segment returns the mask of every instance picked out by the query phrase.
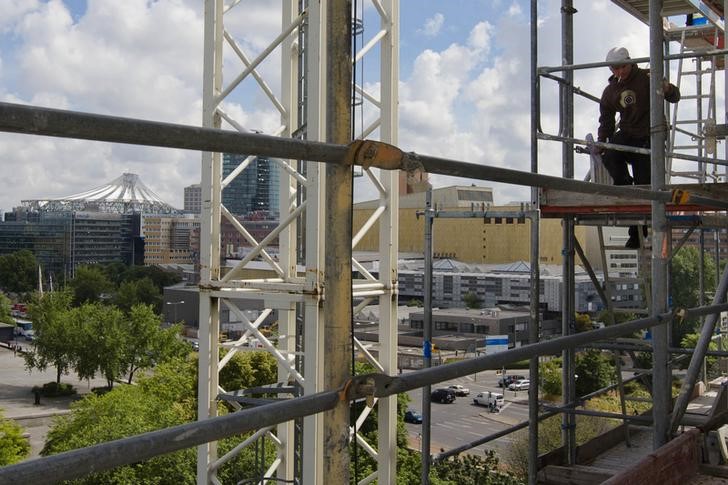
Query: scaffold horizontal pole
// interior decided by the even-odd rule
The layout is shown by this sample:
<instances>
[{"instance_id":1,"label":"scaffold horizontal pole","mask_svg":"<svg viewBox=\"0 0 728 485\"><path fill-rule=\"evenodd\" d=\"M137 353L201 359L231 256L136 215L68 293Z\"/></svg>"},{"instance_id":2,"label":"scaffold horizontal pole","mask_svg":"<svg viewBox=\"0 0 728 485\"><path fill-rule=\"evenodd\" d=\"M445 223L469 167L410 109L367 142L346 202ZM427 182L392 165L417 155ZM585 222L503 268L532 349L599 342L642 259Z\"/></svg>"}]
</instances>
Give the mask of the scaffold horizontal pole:
<instances>
[{"instance_id":1,"label":"scaffold horizontal pole","mask_svg":"<svg viewBox=\"0 0 728 485\"><path fill-rule=\"evenodd\" d=\"M591 145L601 148L610 149L633 153L649 155L650 149L615 144L606 142L596 142L590 143L583 139L562 136L543 133L538 133L537 137L542 140L551 141L565 142L573 144L586 146ZM703 157L674 152L667 152L666 156L683 160L693 161L718 165L724 166L728 166L728 161L720 159L707 157Z\"/></svg>"},{"instance_id":2,"label":"scaffold horizontal pole","mask_svg":"<svg viewBox=\"0 0 728 485\"><path fill-rule=\"evenodd\" d=\"M604 61L602 62L597 62L576 64L555 66L543 66L538 68L539 75L547 73L579 70L610 66L613 63ZM714 49L695 53L697 52L675 53L677 54L664 55L664 60L674 60L703 57L722 56L728 54L728 49ZM629 64L650 63L650 57L639 57L641 58L627 59L619 62L625 64Z\"/></svg>"},{"instance_id":3,"label":"scaffold horizontal pole","mask_svg":"<svg viewBox=\"0 0 728 485\"><path fill-rule=\"evenodd\" d=\"M293 419L317 413L334 407L340 400L340 394L334 390L245 410L217 417L151 432L41 458L28 460L20 463L0 468L0 485L23 484L45 484L74 479L120 466L143 461L153 457L258 429L272 426Z\"/></svg>"},{"instance_id":4,"label":"scaffold horizontal pole","mask_svg":"<svg viewBox=\"0 0 728 485\"><path fill-rule=\"evenodd\" d=\"M425 369L396 377L374 376L379 382L376 386L375 397L386 396L419 388L429 384L451 380L486 370L499 369L512 362L526 360L537 355L553 355L566 348L576 348L592 342L609 339L641 330L666 324L674 314L668 312L598 329L557 338L535 344L526 345L503 352L448 364L448 365ZM720 304L684 310L684 318L692 318L728 310L728 304Z\"/></svg>"},{"instance_id":5,"label":"scaffold horizontal pole","mask_svg":"<svg viewBox=\"0 0 728 485\"><path fill-rule=\"evenodd\" d=\"M335 164L356 163L346 159L352 153L349 146L265 135L207 128L38 107L9 103L0 103L0 131L34 135L39 135L181 149L257 155L278 158L316 161ZM671 201L671 193L657 192L625 186L604 185L552 176L399 151L396 147L391 147L400 158L393 163L379 163L376 159L369 161L372 166L385 169L423 170L430 173L473 179L487 180L515 185L558 189L576 192L666 202ZM728 208L728 201L699 198L701 204L712 207ZM386 146L378 142L367 142L376 146ZM698 203L698 199L692 197L691 201Z\"/></svg>"}]
</instances>

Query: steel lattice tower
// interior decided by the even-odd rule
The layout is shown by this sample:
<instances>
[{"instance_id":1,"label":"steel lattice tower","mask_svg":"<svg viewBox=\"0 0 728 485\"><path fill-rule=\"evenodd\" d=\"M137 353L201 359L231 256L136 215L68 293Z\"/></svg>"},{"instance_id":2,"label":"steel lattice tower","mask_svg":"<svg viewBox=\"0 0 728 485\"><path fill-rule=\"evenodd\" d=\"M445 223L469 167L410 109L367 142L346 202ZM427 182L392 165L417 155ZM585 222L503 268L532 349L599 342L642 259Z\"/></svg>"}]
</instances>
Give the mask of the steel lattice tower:
<instances>
[{"instance_id":1,"label":"steel lattice tower","mask_svg":"<svg viewBox=\"0 0 728 485\"><path fill-rule=\"evenodd\" d=\"M221 190L247 168L247 159L223 180L222 154L206 152L202 154L201 275L200 289L199 420L215 416L219 391L218 372L249 338L256 337L278 360L278 383L297 386L306 395L324 390L323 316L331 302L325 302L326 275L324 269L325 165L301 160L280 160L280 223L270 236L257 242L222 204ZM205 21L203 101L203 127L248 131L246 125L226 109L228 99L243 106L254 101L241 92L241 84L248 79L280 115L280 127L271 135L324 141L326 125L326 1L314 2L282 0L280 32L254 59L246 54L245 44L235 35L245 30L226 29L226 20L246 9L245 1L234 1L227 5L221 0L205 0ZM397 330L396 305L398 209L398 172L366 170L365 174L379 195L379 208L352 239L353 248L370 229L379 227L379 273L373 274L352 258L352 267L365 277L353 280L352 295L356 302L354 313L378 301L380 312L380 352L377 360L354 338L354 345L381 373L397 374ZM353 56L355 64L378 54L379 93L371 93L355 82L355 93L378 114L357 132L363 137L377 136L381 141L397 144L397 99L399 23L399 0L370 0L379 21L374 33ZM302 449L296 450L293 421L257 432L256 436L268 435L278 447L278 457L265 475L287 480L295 479L294 455L302 452L302 484L326 483L323 474L323 419L321 414L303 418ZM378 472L362 481L396 482L396 395L378 400L379 443L373 444L356 435L357 443L378 461ZM255 249L235 267L223 276L220 261L221 217L230 221ZM227 345L229 352L220 360L220 309L223 304L243 322L246 330L240 339ZM198 484L216 483L216 469L231 457L218 457L214 443L198 447ZM247 263L257 257L267 262L275 277L263 279L247 279L243 271ZM249 321L233 302L240 299L264 300L265 310L255 322ZM264 63L278 55L280 59L280 92L276 93L264 78ZM275 309L278 313L279 337L276 343L263 336L257 327ZM237 61L233 79L223 79L223 63ZM265 249L277 236L280 255L276 261ZM250 14L235 19L251 25L257 20ZM367 408L356 424L360 426L371 409ZM297 316L302 317L303 325L297 325Z\"/></svg>"}]
</instances>

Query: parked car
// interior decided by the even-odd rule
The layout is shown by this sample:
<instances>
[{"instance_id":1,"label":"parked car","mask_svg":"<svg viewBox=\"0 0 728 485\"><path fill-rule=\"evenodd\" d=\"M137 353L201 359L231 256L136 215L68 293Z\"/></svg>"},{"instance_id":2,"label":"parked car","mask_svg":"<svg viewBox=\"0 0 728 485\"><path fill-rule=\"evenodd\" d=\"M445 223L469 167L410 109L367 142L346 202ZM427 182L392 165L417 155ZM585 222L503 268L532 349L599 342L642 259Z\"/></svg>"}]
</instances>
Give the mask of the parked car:
<instances>
[{"instance_id":1,"label":"parked car","mask_svg":"<svg viewBox=\"0 0 728 485\"><path fill-rule=\"evenodd\" d=\"M408 423L419 424L421 424L423 420L421 414L415 411L411 410L407 410L404 417L404 421Z\"/></svg>"},{"instance_id":2,"label":"parked car","mask_svg":"<svg viewBox=\"0 0 728 485\"><path fill-rule=\"evenodd\" d=\"M527 378L526 377L521 375L507 375L499 378L498 383L499 387L507 388L514 382L518 380L522 380Z\"/></svg>"},{"instance_id":3,"label":"parked car","mask_svg":"<svg viewBox=\"0 0 728 485\"><path fill-rule=\"evenodd\" d=\"M508 389L511 390L515 391L520 390L525 390L529 389L530 380L526 379L520 379L508 385Z\"/></svg>"},{"instance_id":4,"label":"parked car","mask_svg":"<svg viewBox=\"0 0 728 485\"><path fill-rule=\"evenodd\" d=\"M453 391L447 389L441 388L443 389L437 389L431 393L431 401L440 403L447 404L451 403L455 401L456 397Z\"/></svg>"},{"instance_id":5,"label":"parked car","mask_svg":"<svg viewBox=\"0 0 728 485\"><path fill-rule=\"evenodd\" d=\"M504 398L503 394L486 391L477 394L473 399L474 404L477 405L487 406L489 407L493 406L498 408L502 408L504 404Z\"/></svg>"},{"instance_id":6,"label":"parked car","mask_svg":"<svg viewBox=\"0 0 728 485\"><path fill-rule=\"evenodd\" d=\"M456 396L466 396L470 394L470 390L462 385L457 384L455 385L449 385L448 389L454 392Z\"/></svg>"}]
</instances>

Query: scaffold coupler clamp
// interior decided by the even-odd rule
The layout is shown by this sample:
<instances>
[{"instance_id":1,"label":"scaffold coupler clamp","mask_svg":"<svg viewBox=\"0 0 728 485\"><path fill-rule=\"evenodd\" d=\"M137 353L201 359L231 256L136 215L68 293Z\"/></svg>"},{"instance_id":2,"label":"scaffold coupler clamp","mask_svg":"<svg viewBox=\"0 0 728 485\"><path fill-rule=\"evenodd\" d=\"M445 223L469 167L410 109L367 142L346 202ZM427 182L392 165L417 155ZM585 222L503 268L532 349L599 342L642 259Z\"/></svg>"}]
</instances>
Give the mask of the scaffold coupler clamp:
<instances>
[{"instance_id":1,"label":"scaffold coupler clamp","mask_svg":"<svg viewBox=\"0 0 728 485\"><path fill-rule=\"evenodd\" d=\"M348 146L344 161L348 165L360 165L364 170L374 167L386 170L403 170L409 173L413 173L418 170L425 170L416 153L406 153L397 147L383 142L370 140L354 140Z\"/></svg>"}]
</instances>

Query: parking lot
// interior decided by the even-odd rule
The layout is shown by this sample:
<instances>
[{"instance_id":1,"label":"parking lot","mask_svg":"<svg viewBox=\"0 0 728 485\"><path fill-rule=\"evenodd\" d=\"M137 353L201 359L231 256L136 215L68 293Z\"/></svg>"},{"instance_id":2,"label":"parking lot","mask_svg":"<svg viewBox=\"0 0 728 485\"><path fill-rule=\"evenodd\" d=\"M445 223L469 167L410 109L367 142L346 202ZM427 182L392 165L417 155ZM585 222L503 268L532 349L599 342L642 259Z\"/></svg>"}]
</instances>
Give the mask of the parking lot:
<instances>
[{"instance_id":1,"label":"parking lot","mask_svg":"<svg viewBox=\"0 0 728 485\"><path fill-rule=\"evenodd\" d=\"M528 392L504 390L497 385L498 376L495 371L485 371L476 375L441 383L431 389L442 388L458 384L469 389L469 395L456 398L454 402L449 404L431 403L431 452L436 453L453 448L505 429L528 419ZM490 412L488 407L473 404L473 397L479 393L487 391L504 394L504 404L499 413ZM469 453L482 455L484 449L493 449L503 456L508 450L514 436L509 435L492 442L473 448ZM407 423L410 446L420 449L422 425ZM422 394L420 389L407 392L411 399L408 408L422 413ZM512 372L528 377L528 371L519 370Z\"/></svg>"}]
</instances>

